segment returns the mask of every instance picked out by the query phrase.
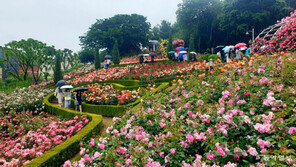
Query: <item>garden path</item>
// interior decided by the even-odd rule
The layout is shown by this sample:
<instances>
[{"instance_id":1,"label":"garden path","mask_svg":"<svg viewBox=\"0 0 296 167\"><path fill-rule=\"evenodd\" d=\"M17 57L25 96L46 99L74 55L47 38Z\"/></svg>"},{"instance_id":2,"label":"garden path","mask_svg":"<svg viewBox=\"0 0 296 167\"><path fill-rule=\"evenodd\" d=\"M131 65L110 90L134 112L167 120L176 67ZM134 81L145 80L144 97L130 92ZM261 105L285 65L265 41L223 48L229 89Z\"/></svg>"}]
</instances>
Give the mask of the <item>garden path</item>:
<instances>
[{"instance_id":1,"label":"garden path","mask_svg":"<svg viewBox=\"0 0 296 167\"><path fill-rule=\"evenodd\" d=\"M103 125L102 129L96 137L97 141L106 131L106 130L112 121L114 119L111 117L103 117ZM69 160L72 162L72 163L76 161L80 160L81 157L79 153L75 155L76 156ZM58 106L58 101L55 97L55 99L52 100L54 101L51 101L52 104ZM73 108L69 108L74 111L76 110Z\"/></svg>"}]
</instances>

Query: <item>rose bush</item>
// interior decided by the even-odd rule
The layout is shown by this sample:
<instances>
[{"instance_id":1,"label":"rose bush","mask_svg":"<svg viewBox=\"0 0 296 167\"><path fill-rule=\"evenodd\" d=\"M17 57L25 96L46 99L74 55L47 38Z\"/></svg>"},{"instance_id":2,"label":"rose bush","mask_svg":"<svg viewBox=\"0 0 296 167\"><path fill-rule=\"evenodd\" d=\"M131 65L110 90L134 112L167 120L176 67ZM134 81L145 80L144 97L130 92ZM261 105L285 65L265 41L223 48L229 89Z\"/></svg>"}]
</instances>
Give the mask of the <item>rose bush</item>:
<instances>
[{"instance_id":1,"label":"rose bush","mask_svg":"<svg viewBox=\"0 0 296 167\"><path fill-rule=\"evenodd\" d=\"M141 108L129 111L126 115L120 118L113 118L113 124L107 128L106 133L97 141L93 139L88 143L84 143L80 153L83 158L72 165L68 160L64 166L137 166L154 167L163 166L206 167L210 166L215 167L222 166L226 167L245 166L296 166L295 152L296 144L296 88L294 84L296 80L296 54L283 55L261 56L253 57L247 62L242 61L215 68L210 75L196 74L188 80L181 80L175 81L175 86L167 93L160 94L156 97L148 98L144 100Z\"/></svg>"},{"instance_id":2,"label":"rose bush","mask_svg":"<svg viewBox=\"0 0 296 167\"><path fill-rule=\"evenodd\" d=\"M90 104L103 105L125 105L134 102L142 96L147 91L143 88L138 88L138 90L132 90L134 91L127 90L123 90L121 91L114 88L113 85L102 85L95 83L97 84L88 85L89 90L88 91L83 93L82 98L83 101Z\"/></svg>"},{"instance_id":3,"label":"rose bush","mask_svg":"<svg viewBox=\"0 0 296 167\"><path fill-rule=\"evenodd\" d=\"M25 112L19 113L12 111L8 114L0 117L0 148L1 146L0 154L0 166L7 166L16 167L24 165L29 162L33 159L41 155L55 146L60 144L78 132L87 124L89 120L85 115L80 117L77 116L71 120L61 120L53 116L51 116L46 113L42 112L36 116L32 116L32 112Z\"/></svg>"},{"instance_id":4,"label":"rose bush","mask_svg":"<svg viewBox=\"0 0 296 167\"><path fill-rule=\"evenodd\" d=\"M0 92L0 114L2 113L11 111L11 110L19 112L25 111L29 111L35 113L33 114L39 113L44 110L43 98L47 95L53 91L54 90L48 89L28 88L24 88L20 89L18 88L13 92L6 93L4 92Z\"/></svg>"}]
</instances>

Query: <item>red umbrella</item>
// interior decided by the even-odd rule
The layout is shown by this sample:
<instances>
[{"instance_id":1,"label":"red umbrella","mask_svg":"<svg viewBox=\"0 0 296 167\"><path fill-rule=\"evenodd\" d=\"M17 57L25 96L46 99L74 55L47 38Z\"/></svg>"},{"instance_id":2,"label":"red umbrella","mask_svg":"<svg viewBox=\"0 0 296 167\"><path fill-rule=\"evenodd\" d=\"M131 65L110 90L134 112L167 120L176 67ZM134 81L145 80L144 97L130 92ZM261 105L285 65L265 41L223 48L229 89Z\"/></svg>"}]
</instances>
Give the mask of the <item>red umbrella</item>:
<instances>
[{"instance_id":1,"label":"red umbrella","mask_svg":"<svg viewBox=\"0 0 296 167\"><path fill-rule=\"evenodd\" d=\"M235 49L238 48L244 47L248 45L244 43L239 43L234 46Z\"/></svg>"}]
</instances>

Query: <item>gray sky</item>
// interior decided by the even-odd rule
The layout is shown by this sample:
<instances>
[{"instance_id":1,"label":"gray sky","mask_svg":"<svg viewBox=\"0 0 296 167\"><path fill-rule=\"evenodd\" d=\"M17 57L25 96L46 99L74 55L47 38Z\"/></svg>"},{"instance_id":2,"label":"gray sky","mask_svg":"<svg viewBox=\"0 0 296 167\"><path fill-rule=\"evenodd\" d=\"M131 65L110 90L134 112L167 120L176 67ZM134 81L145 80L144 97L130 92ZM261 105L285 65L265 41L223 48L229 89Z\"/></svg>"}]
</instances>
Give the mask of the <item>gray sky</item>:
<instances>
[{"instance_id":1,"label":"gray sky","mask_svg":"<svg viewBox=\"0 0 296 167\"><path fill-rule=\"evenodd\" d=\"M97 19L101 19L111 17L117 14L127 14L136 13L147 17L147 19L153 26L159 24L161 20L166 20L172 23L176 21L176 15L177 5L183 0L0 0L0 44L1 46L13 40L18 40L22 39L33 38L54 46L59 49L68 48L74 51L79 51L80 49L78 37L85 34L88 29Z\"/></svg>"}]
</instances>

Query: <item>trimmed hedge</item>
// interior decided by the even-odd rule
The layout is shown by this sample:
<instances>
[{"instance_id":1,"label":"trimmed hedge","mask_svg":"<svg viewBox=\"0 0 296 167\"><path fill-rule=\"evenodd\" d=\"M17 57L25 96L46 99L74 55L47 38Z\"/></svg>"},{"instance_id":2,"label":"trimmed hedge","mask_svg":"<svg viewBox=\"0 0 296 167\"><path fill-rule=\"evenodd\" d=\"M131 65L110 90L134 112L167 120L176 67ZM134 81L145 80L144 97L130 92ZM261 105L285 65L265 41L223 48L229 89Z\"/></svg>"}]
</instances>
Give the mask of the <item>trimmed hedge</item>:
<instances>
[{"instance_id":1,"label":"trimmed hedge","mask_svg":"<svg viewBox=\"0 0 296 167\"><path fill-rule=\"evenodd\" d=\"M98 105L90 104L83 102L82 103L82 108L83 112L98 114L107 117L116 117L121 116L125 114L126 110L130 109L130 108L135 106L141 102L141 100L145 98L146 96L151 95L160 91L168 87L169 85L168 81L167 83L163 83L158 87L151 91L146 93L145 95L138 99L134 102L126 105L116 106L118 105ZM74 107L74 101L72 98L71 106ZM124 86L117 84L122 87Z\"/></svg>"},{"instance_id":2,"label":"trimmed hedge","mask_svg":"<svg viewBox=\"0 0 296 167\"><path fill-rule=\"evenodd\" d=\"M54 98L53 93L44 98L44 102L46 107L46 111L51 114L55 115L59 115L65 118L69 119L74 117L77 115L87 115L90 120L90 122L79 132L68 140L65 141L61 144L48 151L44 154L37 158L36 158L30 162L26 165L25 166L29 167L38 166L43 167L54 166L58 166L62 165L65 161L73 157L78 153L80 149L79 145L80 141L87 141L94 135L98 134L102 128L103 124L102 123L102 116L93 114L76 112L69 109L64 108L60 107L54 105L49 102L50 101Z\"/></svg>"}]
</instances>

